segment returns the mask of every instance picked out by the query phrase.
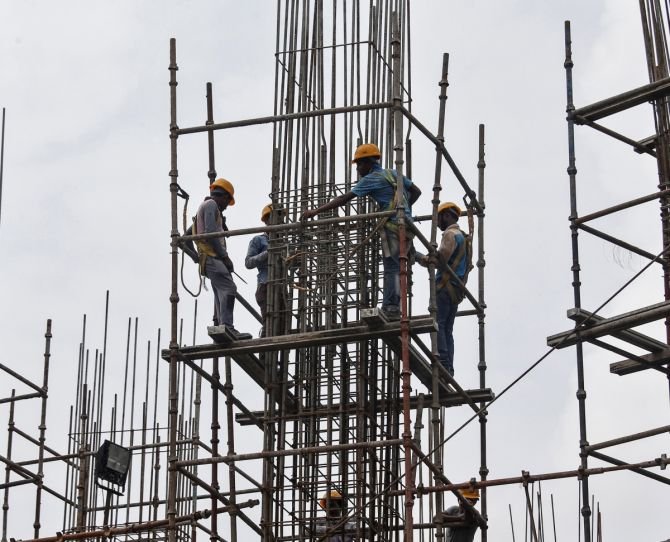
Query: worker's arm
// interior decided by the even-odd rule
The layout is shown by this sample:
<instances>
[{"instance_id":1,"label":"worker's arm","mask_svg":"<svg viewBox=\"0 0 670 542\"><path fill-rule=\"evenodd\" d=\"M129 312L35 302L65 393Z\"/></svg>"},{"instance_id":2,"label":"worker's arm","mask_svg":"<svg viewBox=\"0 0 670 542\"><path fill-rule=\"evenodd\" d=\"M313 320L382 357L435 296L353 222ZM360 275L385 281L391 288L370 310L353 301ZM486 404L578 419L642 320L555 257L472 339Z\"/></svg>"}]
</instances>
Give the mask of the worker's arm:
<instances>
[{"instance_id":1,"label":"worker's arm","mask_svg":"<svg viewBox=\"0 0 670 542\"><path fill-rule=\"evenodd\" d=\"M431 264L438 266L438 259L434 252L429 254L424 254L417 251L415 257L415 262L423 267L427 267Z\"/></svg>"},{"instance_id":2,"label":"worker's arm","mask_svg":"<svg viewBox=\"0 0 670 542\"><path fill-rule=\"evenodd\" d=\"M305 211L301 216L301 220L305 220L327 211L344 205L356 197L356 195L351 191L334 198L328 202L316 208Z\"/></svg>"},{"instance_id":3,"label":"worker's arm","mask_svg":"<svg viewBox=\"0 0 670 542\"><path fill-rule=\"evenodd\" d=\"M459 526L468 526L471 522L465 510L457 506L452 506L438 514L437 519L439 519L439 523L454 527Z\"/></svg>"},{"instance_id":4,"label":"worker's arm","mask_svg":"<svg viewBox=\"0 0 670 542\"><path fill-rule=\"evenodd\" d=\"M188 240L180 241L179 246L183 251L186 254L196 263L199 263L199 259L198 254L194 246L193 240ZM192 235L192 224L184 233L185 236Z\"/></svg>"},{"instance_id":5,"label":"worker's arm","mask_svg":"<svg viewBox=\"0 0 670 542\"><path fill-rule=\"evenodd\" d=\"M257 268L268 260L268 254L267 249L262 251L260 235L253 238L249 244L248 251L245 260L245 267L248 269Z\"/></svg>"},{"instance_id":6,"label":"worker's arm","mask_svg":"<svg viewBox=\"0 0 670 542\"><path fill-rule=\"evenodd\" d=\"M408 197L409 205L411 206L417 201L421 194L421 190L420 189L416 184L413 183L409 186L408 191L409 192Z\"/></svg>"}]
</instances>

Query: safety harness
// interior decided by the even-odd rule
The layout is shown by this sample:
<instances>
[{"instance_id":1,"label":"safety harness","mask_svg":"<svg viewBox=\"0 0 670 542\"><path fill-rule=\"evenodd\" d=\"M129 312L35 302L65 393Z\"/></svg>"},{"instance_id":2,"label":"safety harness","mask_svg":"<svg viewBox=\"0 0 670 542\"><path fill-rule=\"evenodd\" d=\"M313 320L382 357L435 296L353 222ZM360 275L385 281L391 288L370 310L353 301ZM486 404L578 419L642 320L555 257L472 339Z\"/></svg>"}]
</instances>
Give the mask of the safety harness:
<instances>
[{"instance_id":1,"label":"safety harness","mask_svg":"<svg viewBox=\"0 0 670 542\"><path fill-rule=\"evenodd\" d=\"M383 178L387 181L394 191L394 197L389 202L383 210L386 211L394 210L394 205L396 198L396 194L398 190L398 184L395 176L389 169L383 169ZM388 219L385 222L384 227L388 230L396 234L398 233L398 224ZM403 184L402 189L402 199L401 203L404 207L408 207L406 193ZM414 238L414 234L410 229L406 229L406 234L408 239L411 240Z\"/></svg>"},{"instance_id":2,"label":"safety harness","mask_svg":"<svg viewBox=\"0 0 670 542\"><path fill-rule=\"evenodd\" d=\"M474 223L471 210L468 208L468 222L470 233L466 233L459 228L459 232L463 235L463 241L452 258L452 262L447 264L454 272L465 258L465 272L459 283L454 281L448 273L443 272L440 281L435 285L438 290L445 288L451 300L455 304L459 304L465 297L465 285L468 279L469 273L473 267L472 258L472 232L474 228Z\"/></svg>"}]
</instances>

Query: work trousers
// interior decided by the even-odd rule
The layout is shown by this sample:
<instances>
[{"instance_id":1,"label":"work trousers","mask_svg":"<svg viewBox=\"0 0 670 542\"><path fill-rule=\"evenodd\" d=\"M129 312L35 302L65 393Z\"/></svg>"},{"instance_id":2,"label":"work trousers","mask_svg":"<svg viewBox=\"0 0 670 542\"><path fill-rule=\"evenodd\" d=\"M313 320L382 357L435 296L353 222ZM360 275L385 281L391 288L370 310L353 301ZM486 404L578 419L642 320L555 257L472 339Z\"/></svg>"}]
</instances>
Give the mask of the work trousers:
<instances>
[{"instance_id":1,"label":"work trousers","mask_svg":"<svg viewBox=\"0 0 670 542\"><path fill-rule=\"evenodd\" d=\"M453 329L458 305L452 301L446 288L442 288L437 291L436 297L438 330L437 335L437 348L440 361L446 370L453 376L454 372L454 350Z\"/></svg>"},{"instance_id":2,"label":"work trousers","mask_svg":"<svg viewBox=\"0 0 670 542\"><path fill-rule=\"evenodd\" d=\"M262 327L260 333L260 337L266 337L266 332L267 302L267 283L258 283L255 295L255 298L260 309L262 318Z\"/></svg>"},{"instance_id":3,"label":"work trousers","mask_svg":"<svg viewBox=\"0 0 670 542\"><path fill-rule=\"evenodd\" d=\"M383 292L382 309L391 312L398 312L400 308L400 249L399 238L396 232L385 229L382 234L383 268L384 266L383 283ZM414 259L415 252L412 241L408 237L407 242L408 267L407 271L409 276Z\"/></svg>"},{"instance_id":4,"label":"work trousers","mask_svg":"<svg viewBox=\"0 0 670 542\"><path fill-rule=\"evenodd\" d=\"M210 280L214 294L215 302L215 317L217 325L225 325L234 329L233 320L233 313L237 288L232 278L231 274L222 261L216 258L207 256L205 267L205 276Z\"/></svg>"}]
</instances>

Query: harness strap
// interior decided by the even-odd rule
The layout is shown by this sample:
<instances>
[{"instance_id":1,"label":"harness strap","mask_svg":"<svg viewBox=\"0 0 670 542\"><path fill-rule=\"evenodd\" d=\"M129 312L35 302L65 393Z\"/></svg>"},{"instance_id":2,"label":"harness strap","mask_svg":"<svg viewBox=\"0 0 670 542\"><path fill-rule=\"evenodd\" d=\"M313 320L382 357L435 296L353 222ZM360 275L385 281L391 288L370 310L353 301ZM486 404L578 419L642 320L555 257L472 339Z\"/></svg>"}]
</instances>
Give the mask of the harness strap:
<instances>
[{"instance_id":1,"label":"harness strap","mask_svg":"<svg viewBox=\"0 0 670 542\"><path fill-rule=\"evenodd\" d=\"M465 234L464 236L463 242L459 248L454 259L449 267L455 271L458 267L465 256L467 248L466 244ZM449 289L449 284L453 288L459 286L451 282L451 277L446 273L442 273L441 280L436 284L436 288L439 289L446 287Z\"/></svg>"}]
</instances>

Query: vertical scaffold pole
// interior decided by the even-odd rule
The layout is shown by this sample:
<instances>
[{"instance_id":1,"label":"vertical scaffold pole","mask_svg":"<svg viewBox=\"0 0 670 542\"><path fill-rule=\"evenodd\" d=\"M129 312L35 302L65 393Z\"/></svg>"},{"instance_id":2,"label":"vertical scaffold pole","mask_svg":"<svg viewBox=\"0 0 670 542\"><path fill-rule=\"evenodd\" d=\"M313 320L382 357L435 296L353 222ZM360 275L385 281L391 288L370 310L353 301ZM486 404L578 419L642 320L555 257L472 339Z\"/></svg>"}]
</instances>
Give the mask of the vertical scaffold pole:
<instances>
[{"instance_id":1,"label":"vertical scaffold pole","mask_svg":"<svg viewBox=\"0 0 670 542\"><path fill-rule=\"evenodd\" d=\"M479 204L482 210L478 213L477 220L477 238L478 255L476 264L478 269L478 302L481 307L485 307L484 284L485 255L484 246L484 218L485 206L484 191L485 153L485 125L479 124L479 157L477 165L478 169L478 192L477 196ZM478 368L480 375L480 389L486 389L486 372L487 368L485 346L485 311L478 311L478 336L479 358ZM481 463L479 472L481 480L486 480L489 472L487 465L487 412L483 411L484 415L479 417L480 429L480 455ZM484 486L481 491L481 514L487 521L487 490ZM487 542L487 529L481 530L482 542ZM482 402L479 406L482 410L486 404Z\"/></svg>"},{"instance_id":2,"label":"vertical scaffold pole","mask_svg":"<svg viewBox=\"0 0 670 542\"><path fill-rule=\"evenodd\" d=\"M217 456L220 442L219 435L220 424L218 415L219 407L220 367L219 357L213 358L211 387L212 391L211 414L211 452L213 456ZM207 174L210 186L215 180L216 174L214 144L214 131L210 129L207 133L208 143L208 170ZM211 497L211 507L213 511L217 505L217 494L220 488L218 477L218 465L214 462L211 467L211 484L213 491ZM210 125L214 124L213 115L212 85L210 81L206 85L206 100L207 116L206 125ZM212 514L210 518L210 540L217 540L218 536L218 514ZM218 325L222 322L217 321L214 325Z\"/></svg>"},{"instance_id":3,"label":"vertical scaffold pole","mask_svg":"<svg viewBox=\"0 0 670 542\"><path fill-rule=\"evenodd\" d=\"M38 465L36 491L34 530L34 538L39 538L41 505L44 473L43 471L45 444L46 420L48 391L48 383L51 339L52 337L51 330L52 322L49 318L46 325L45 340L44 362L41 404L41 413L39 431Z\"/></svg>"},{"instance_id":4,"label":"vertical scaffold pole","mask_svg":"<svg viewBox=\"0 0 670 542\"><path fill-rule=\"evenodd\" d=\"M2 115L2 127L0 141L0 218L1 220L2 200L2 183L3 179L4 159L5 120L5 109L3 106Z\"/></svg>"},{"instance_id":5,"label":"vertical scaffold pole","mask_svg":"<svg viewBox=\"0 0 670 542\"><path fill-rule=\"evenodd\" d=\"M569 176L570 196L570 220L572 255L572 260L574 307L581 308L579 251L578 250L578 226L575 221L578 217L576 198L576 179L577 169L575 165L574 118L574 110L572 76L573 62L571 52L571 41L570 22L565 20L565 62L566 78L568 141L569 164L567 170ZM586 426L586 395L584 377L582 342L577 342L576 347L578 382L577 396L579 408L580 440L580 462L582 470L588 468L588 454L585 449L588 444ZM591 512L589 501L588 477L584 477L582 485L582 509L584 538L585 542L591 542Z\"/></svg>"},{"instance_id":6,"label":"vertical scaffold pole","mask_svg":"<svg viewBox=\"0 0 670 542\"><path fill-rule=\"evenodd\" d=\"M437 225L438 209L440 204L442 155L439 149L436 149L435 170L432 205L431 233L430 242L432 247L437 250ZM444 131L448 82L449 53L444 53L442 59L442 70L439 83L440 89L437 139L444 144ZM433 375L432 403L431 407L433 442L440 442L441 427L439 395L440 381L438 363L433 363L432 371ZM436 286L435 277L436 267L434 263L429 263L429 312L435 320L437 316L436 293ZM443 446L436 446L433 455L433 462L440 472L443 472L442 458L443 454ZM438 359L437 346L437 333L433 331L430 335L431 343L431 351L435 359ZM443 493L438 491L435 495L435 510L440 512L443 508ZM437 527L435 536L438 542L444 537L444 529L440 523ZM436 484L441 485L441 481L436 478Z\"/></svg>"},{"instance_id":7,"label":"vertical scaffold pole","mask_svg":"<svg viewBox=\"0 0 670 542\"><path fill-rule=\"evenodd\" d=\"M177 148L177 107L176 92L177 82L176 73L178 69L176 62L176 38L170 38L170 62L169 66L170 76L170 148L171 166L169 174L170 180L171 206L171 293L170 297L171 309L171 332L169 348L170 352L169 365L169 400L168 487L167 503L168 537L168 542L176 542L176 522L177 469L176 465L177 457L178 391L177 373L178 337L178 239L179 235L177 219L177 193L178 189Z\"/></svg>"},{"instance_id":8,"label":"vertical scaffold pole","mask_svg":"<svg viewBox=\"0 0 670 542\"><path fill-rule=\"evenodd\" d=\"M12 448L14 429L15 425L14 418L15 400L14 402L15 393L15 389L12 389L8 425L8 436L6 452L7 462L5 468L5 485L2 511L3 509L2 536L2 542L7 542L8 511L9 509L9 487L11 470L10 463L12 456Z\"/></svg>"},{"instance_id":9,"label":"vertical scaffold pole","mask_svg":"<svg viewBox=\"0 0 670 542\"><path fill-rule=\"evenodd\" d=\"M397 211L400 260L401 341L403 410L403 429L405 481L405 542L413 541L413 519L414 489L412 485L412 439L410 409L411 373L409 365L409 317L408 313L407 240L403 192L403 124L401 80L400 36L397 13L393 11L392 22L393 110L395 168L397 173L397 182L400 188L396 190L395 206Z\"/></svg>"}]
</instances>

